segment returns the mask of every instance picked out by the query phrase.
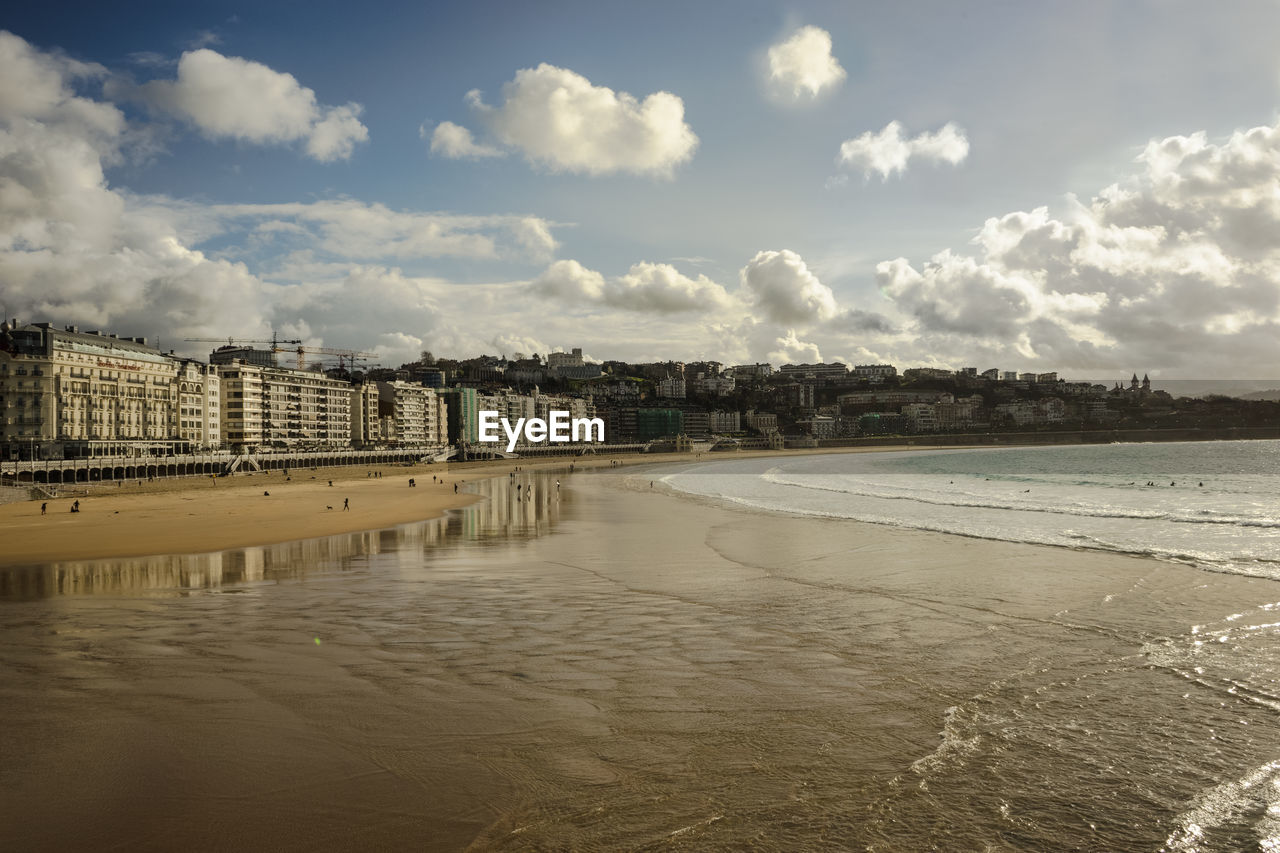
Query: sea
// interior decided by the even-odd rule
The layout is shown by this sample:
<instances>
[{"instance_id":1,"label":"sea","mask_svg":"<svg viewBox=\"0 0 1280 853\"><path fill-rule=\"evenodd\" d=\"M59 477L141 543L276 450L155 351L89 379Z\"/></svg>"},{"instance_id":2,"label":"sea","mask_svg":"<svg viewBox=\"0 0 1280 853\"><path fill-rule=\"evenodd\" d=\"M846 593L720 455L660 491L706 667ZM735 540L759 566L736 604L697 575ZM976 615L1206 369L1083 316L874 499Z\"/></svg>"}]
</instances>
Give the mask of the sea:
<instances>
[{"instance_id":1,"label":"sea","mask_svg":"<svg viewBox=\"0 0 1280 853\"><path fill-rule=\"evenodd\" d=\"M851 851L1129 851L1219 853L1280 850L1280 577L1276 571L1280 443L1209 442L720 458L638 468L514 471L468 484L483 500L439 519L383 530L215 553L43 564L0 569L0 846L2 850Z\"/></svg>"},{"instance_id":2,"label":"sea","mask_svg":"<svg viewBox=\"0 0 1280 853\"><path fill-rule=\"evenodd\" d=\"M688 468L660 478L669 488L739 506L783 514L860 522L982 539L1124 555L1180 565L1205 573L1203 582L1184 581L1176 594L1144 574L1132 587L1103 594L1105 606L1125 596L1132 608L1121 622L1062 610L1050 619L1086 632L1116 632L1131 652L1107 658L1072 660L1071 643L1029 651L1035 664L994 678L987 687L946 710L940 746L892 779L878 805L866 849L1280 851L1280 585L1251 586L1243 606L1206 605L1228 586L1212 579L1221 574L1280 581L1280 441L1219 441L937 450L752 459ZM1070 824L1082 820L1097 831L1101 814L1139 831L1088 841ZM1154 677L1182 679L1188 690L1168 695L1182 708L1157 708ZM988 799L989 824L975 831L964 827L975 801ZM1057 590L1064 580L1047 571L1026 576L1029 585ZM1170 797L1167 781L1192 780L1180 797ZM1184 622L1182 630L1152 629L1152 620ZM1124 796L1112 789L1117 775L1133 787ZM1161 845L1140 837L1160 825ZM921 833L921 821L939 823Z\"/></svg>"},{"instance_id":3,"label":"sea","mask_svg":"<svg viewBox=\"0 0 1280 853\"><path fill-rule=\"evenodd\" d=\"M1218 441L942 450L809 456L786 459L756 459L669 474L661 480L672 488L760 509L854 520L982 538L1117 552L1185 563L1204 569L1280 579L1280 441Z\"/></svg>"}]
</instances>

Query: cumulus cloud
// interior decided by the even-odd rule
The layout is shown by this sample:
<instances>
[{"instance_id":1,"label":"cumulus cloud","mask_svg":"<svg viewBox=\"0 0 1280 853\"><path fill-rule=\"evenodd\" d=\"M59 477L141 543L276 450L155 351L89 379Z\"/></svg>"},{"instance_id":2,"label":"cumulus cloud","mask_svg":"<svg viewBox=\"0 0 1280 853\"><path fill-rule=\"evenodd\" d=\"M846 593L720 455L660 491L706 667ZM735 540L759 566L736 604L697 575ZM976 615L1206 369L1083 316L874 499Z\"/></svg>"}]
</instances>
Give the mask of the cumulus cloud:
<instances>
[{"instance_id":1,"label":"cumulus cloud","mask_svg":"<svg viewBox=\"0 0 1280 853\"><path fill-rule=\"evenodd\" d=\"M780 90L796 100L816 97L824 90L830 90L840 86L847 73L831 53L832 41L829 32L814 26L803 26L784 41L770 47L767 55L770 80Z\"/></svg>"},{"instance_id":2,"label":"cumulus cloud","mask_svg":"<svg viewBox=\"0 0 1280 853\"><path fill-rule=\"evenodd\" d=\"M847 309L842 311L826 324L826 328L834 332L894 334L898 331L892 322L884 316L878 313L861 309Z\"/></svg>"},{"instance_id":3,"label":"cumulus cloud","mask_svg":"<svg viewBox=\"0 0 1280 853\"><path fill-rule=\"evenodd\" d=\"M802 363L822 363L822 355L817 345L811 342L799 340L794 330L788 329L784 335L774 339L773 344L775 348L765 353L765 360L775 364Z\"/></svg>"},{"instance_id":4,"label":"cumulus cloud","mask_svg":"<svg viewBox=\"0 0 1280 853\"><path fill-rule=\"evenodd\" d=\"M607 281L601 273L588 269L575 260L566 259L555 262L532 283L536 293L570 302L601 305L639 312L663 314L712 311L727 306L730 298L722 286L701 275L692 280L668 264L642 262L633 265L626 274Z\"/></svg>"},{"instance_id":5,"label":"cumulus cloud","mask_svg":"<svg viewBox=\"0 0 1280 853\"><path fill-rule=\"evenodd\" d=\"M291 74L276 71L263 64L238 57L226 57L206 47L184 53L178 62L177 79L151 81L138 90L151 105L184 118L210 138L230 138L257 144L282 144L303 141L308 155L322 162L350 158L356 144L368 140L368 130L358 119L363 107L355 103L334 107L319 105L314 90L301 85Z\"/></svg>"},{"instance_id":6,"label":"cumulus cloud","mask_svg":"<svg viewBox=\"0 0 1280 853\"><path fill-rule=\"evenodd\" d=\"M432 153L452 159L475 159L505 156L505 152L495 147L476 143L469 129L445 120L439 124L431 134L430 149ZM425 124L420 130L420 136L426 137Z\"/></svg>"},{"instance_id":7,"label":"cumulus cloud","mask_svg":"<svg viewBox=\"0 0 1280 853\"><path fill-rule=\"evenodd\" d=\"M684 119L684 103L677 95L660 91L639 99L627 93L596 85L573 71L543 63L536 68L519 70L514 79L503 86L501 105L486 105L478 91L468 93L468 102L501 143L522 152L529 161L550 170L599 175L621 172L669 177L677 166L691 159L699 141ZM438 152L450 156L474 156L475 143L466 129L453 125L445 130ZM432 144L434 151L440 130L438 126Z\"/></svg>"},{"instance_id":8,"label":"cumulus cloud","mask_svg":"<svg viewBox=\"0 0 1280 853\"><path fill-rule=\"evenodd\" d=\"M469 216L393 209L350 199L268 205L216 205L134 194L109 186L105 168L128 157L138 135L118 108L78 93L87 79L105 78L105 69L37 50L17 36L0 32L0 292L11 316L109 329L125 334L163 335L163 346L201 356L201 345L183 343L184 337L268 337L274 325L311 342L376 350L388 359L410 360L424 341L439 350L482 351L496 331L517 331L526 325L531 302L511 299L515 286L466 287L466 299L483 318L483 333L455 329L443 322L444 306L456 304L461 286L413 275L386 261L409 263L425 258L544 260L555 251L554 223L528 215Z\"/></svg>"},{"instance_id":9,"label":"cumulus cloud","mask_svg":"<svg viewBox=\"0 0 1280 853\"><path fill-rule=\"evenodd\" d=\"M1107 187L1087 204L1071 200L1064 215L1053 217L1045 207L988 219L977 236L975 258L944 251L919 267L901 258L879 264L876 276L885 293L914 318L922 335L933 335L955 347L976 347L995 356L1015 357L1060 368L1181 369L1203 375L1222 375L1276 362L1280 349L1280 125L1238 132L1216 144L1203 133L1151 141L1139 157L1140 171L1125 182Z\"/></svg>"},{"instance_id":10,"label":"cumulus cloud","mask_svg":"<svg viewBox=\"0 0 1280 853\"><path fill-rule=\"evenodd\" d=\"M740 279L744 289L753 300L755 308L771 321L786 326L806 326L830 320L837 315L838 309L833 292L812 273L799 255L789 250L760 252L740 271Z\"/></svg>"},{"instance_id":11,"label":"cumulus cloud","mask_svg":"<svg viewBox=\"0 0 1280 853\"><path fill-rule=\"evenodd\" d=\"M601 303L605 301L605 279L601 273L588 269L575 260L566 259L555 262L533 282L533 289L542 295L571 302L590 303Z\"/></svg>"},{"instance_id":12,"label":"cumulus cloud","mask_svg":"<svg viewBox=\"0 0 1280 853\"><path fill-rule=\"evenodd\" d=\"M437 289L430 280L405 275L401 270L377 265L354 265L344 273L331 278L311 278L306 283L281 287L275 306L278 315L303 318L312 334L323 334L325 341L366 349L373 345L380 356L400 358L395 364L414 359L421 350L423 338L439 324L441 313ZM370 339L378 335L377 345Z\"/></svg>"},{"instance_id":13,"label":"cumulus cloud","mask_svg":"<svg viewBox=\"0 0 1280 853\"><path fill-rule=\"evenodd\" d=\"M135 334L195 335L209 333L216 324L235 320L236 328L250 334L266 330L257 323L263 308L260 282L240 263L212 259L184 244L173 227L158 219L132 216L126 197L108 187L103 166L119 162L130 139L126 119L116 107L75 94L75 84L84 78L102 76L103 69L37 50L17 36L0 32L0 279L9 312L100 325L127 319Z\"/></svg>"},{"instance_id":14,"label":"cumulus cloud","mask_svg":"<svg viewBox=\"0 0 1280 853\"><path fill-rule=\"evenodd\" d=\"M497 334L490 339L491 343L498 351L513 356L516 352L526 356L536 353L541 355L550 351L546 344L540 340L526 335L512 334Z\"/></svg>"},{"instance_id":15,"label":"cumulus cloud","mask_svg":"<svg viewBox=\"0 0 1280 853\"><path fill-rule=\"evenodd\" d=\"M892 174L905 172L911 159L915 159L955 165L963 161L969 153L969 144L964 132L953 123L948 123L934 133L925 132L910 138L904 138L902 125L897 121L892 121L878 133L867 132L841 143L837 164L862 170L867 178L876 171L884 181Z\"/></svg>"}]
</instances>

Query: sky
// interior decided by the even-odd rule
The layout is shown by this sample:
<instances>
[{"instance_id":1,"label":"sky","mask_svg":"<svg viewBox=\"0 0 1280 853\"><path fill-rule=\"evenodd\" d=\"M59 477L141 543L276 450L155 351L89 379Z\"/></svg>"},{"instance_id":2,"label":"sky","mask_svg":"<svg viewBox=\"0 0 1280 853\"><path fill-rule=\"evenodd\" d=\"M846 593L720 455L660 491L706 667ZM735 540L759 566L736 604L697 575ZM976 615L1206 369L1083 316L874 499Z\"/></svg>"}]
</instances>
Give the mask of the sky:
<instances>
[{"instance_id":1,"label":"sky","mask_svg":"<svg viewBox=\"0 0 1280 853\"><path fill-rule=\"evenodd\" d=\"M1221 378L1274 376L1280 348L1280 4L1273 2L770 2L744 0L597 2L21 4L0 17L0 310L9 317L147 337L183 355L206 356L211 345L187 338L283 339L373 352L388 367L419 357L534 354L580 347L594 360L831 361L1046 372L1085 377Z\"/></svg>"}]
</instances>

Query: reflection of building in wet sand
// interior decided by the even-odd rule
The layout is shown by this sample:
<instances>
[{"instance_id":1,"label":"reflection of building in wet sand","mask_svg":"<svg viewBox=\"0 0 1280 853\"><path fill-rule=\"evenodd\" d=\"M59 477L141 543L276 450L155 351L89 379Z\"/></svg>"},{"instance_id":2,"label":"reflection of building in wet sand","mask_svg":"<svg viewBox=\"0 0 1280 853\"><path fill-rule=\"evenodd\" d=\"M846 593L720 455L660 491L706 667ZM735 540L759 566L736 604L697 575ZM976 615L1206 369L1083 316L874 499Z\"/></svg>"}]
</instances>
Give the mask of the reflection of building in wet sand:
<instances>
[{"instance_id":1,"label":"reflection of building in wet sand","mask_svg":"<svg viewBox=\"0 0 1280 853\"><path fill-rule=\"evenodd\" d=\"M43 565L0 569L0 599L40 598L67 595L99 595L213 589L249 583L302 578L309 573L351 570L354 557L401 551L404 566L421 567L421 552L459 538L469 540L544 535L559 518L559 500L567 497L567 493L557 494L555 483L563 474L532 473L477 481L466 487L486 499L448 516L393 528L195 555L171 555L92 561L69 561Z\"/></svg>"},{"instance_id":2,"label":"reflection of building in wet sand","mask_svg":"<svg viewBox=\"0 0 1280 853\"><path fill-rule=\"evenodd\" d=\"M521 472L512 477L497 477L467 485L470 491L483 496L485 500L473 505L460 514L462 537L472 540L489 537L505 537L513 533L544 535L559 520L560 500L567 499L567 492L557 492L555 483L566 475L562 472Z\"/></svg>"},{"instance_id":3,"label":"reflection of building in wet sand","mask_svg":"<svg viewBox=\"0 0 1280 853\"><path fill-rule=\"evenodd\" d=\"M67 595L101 595L217 588L250 582L295 578L320 565L332 565L357 555L380 552L382 544L379 530L196 555L171 555L91 561L70 561L30 567L16 567L0 571L0 598L28 598ZM439 525L439 520L414 526Z\"/></svg>"}]
</instances>

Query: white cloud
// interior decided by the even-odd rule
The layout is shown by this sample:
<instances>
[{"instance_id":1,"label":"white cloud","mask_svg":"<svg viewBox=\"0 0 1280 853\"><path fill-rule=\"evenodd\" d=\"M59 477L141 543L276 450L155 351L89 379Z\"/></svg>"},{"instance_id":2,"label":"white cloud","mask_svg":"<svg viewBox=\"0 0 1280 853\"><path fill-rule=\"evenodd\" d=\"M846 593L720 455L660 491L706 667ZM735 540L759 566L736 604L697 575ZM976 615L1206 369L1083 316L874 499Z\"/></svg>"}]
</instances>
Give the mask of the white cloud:
<instances>
[{"instance_id":1,"label":"white cloud","mask_svg":"<svg viewBox=\"0 0 1280 853\"><path fill-rule=\"evenodd\" d=\"M666 313L713 310L727 304L728 296L724 288L700 274L695 280L685 276L669 264L641 262L633 265L627 273L616 280L608 293L609 303L633 310Z\"/></svg>"},{"instance_id":2,"label":"white cloud","mask_svg":"<svg viewBox=\"0 0 1280 853\"><path fill-rule=\"evenodd\" d=\"M304 141L308 156L323 162L349 158L356 144L368 140L368 130L358 119L362 106L352 103L336 107L318 105L314 91L301 85L292 75L244 58L224 56L208 48L184 52L178 64L176 81L157 80L146 84L138 90L151 104L185 118L210 138L230 138L258 144L281 144Z\"/></svg>"},{"instance_id":3,"label":"white cloud","mask_svg":"<svg viewBox=\"0 0 1280 853\"><path fill-rule=\"evenodd\" d=\"M209 334L217 324L235 322L233 327L249 335L266 329L259 323L264 305L259 281L240 263L213 260L185 245L164 219L132 215L126 197L108 188L103 165L120 161L130 133L122 113L113 106L75 94L72 84L79 79L103 75L103 69L37 50L17 36L0 32L0 274L7 309L25 319L44 317L64 322L103 325L124 320L135 335L163 333L166 346L185 334Z\"/></svg>"},{"instance_id":4,"label":"white cloud","mask_svg":"<svg viewBox=\"0 0 1280 853\"><path fill-rule=\"evenodd\" d=\"M474 159L506 156L505 152L495 147L476 143L470 131L466 128L449 121L439 123L431 135L430 151L450 159ZM420 135L426 138L425 124L420 130Z\"/></svg>"},{"instance_id":5,"label":"white cloud","mask_svg":"<svg viewBox=\"0 0 1280 853\"><path fill-rule=\"evenodd\" d=\"M803 363L813 364L822 362L821 352L816 344L799 340L794 330L787 329L785 335L774 339L773 344L775 348L765 353L764 360L774 364Z\"/></svg>"},{"instance_id":6,"label":"white cloud","mask_svg":"<svg viewBox=\"0 0 1280 853\"><path fill-rule=\"evenodd\" d=\"M35 49L20 38L0 32L0 290L10 316L108 329L124 334L163 335L163 346L202 356L202 345L183 343L184 337L268 337L274 324L314 343L378 350L386 358L411 359L422 340L442 351L455 344L464 352L480 352L496 332L514 333L527 326L533 300L512 299L516 286L463 286L407 274L384 261L429 258L543 260L555 250L554 223L527 215L474 216L398 210L348 199L271 205L212 205L130 193L109 187L103 166L123 160L136 134L116 107L76 94L74 86L105 71ZM443 323L444 307L457 304L461 293L476 310L483 333ZM224 258L200 250L215 239Z\"/></svg>"},{"instance_id":7,"label":"white cloud","mask_svg":"<svg viewBox=\"0 0 1280 853\"><path fill-rule=\"evenodd\" d=\"M814 26L806 26L800 28L787 39L770 47L767 55L770 80L777 87L795 100L817 97L822 91L836 88L846 77L846 71L831 54L832 42L829 32Z\"/></svg>"},{"instance_id":8,"label":"white cloud","mask_svg":"<svg viewBox=\"0 0 1280 853\"><path fill-rule=\"evenodd\" d=\"M477 90L468 94L468 100L501 143L522 151L529 161L551 170L600 175L622 172L670 177L675 167L691 159L699 140L684 120L683 100L669 92L656 92L642 99L595 84L575 72L543 63L536 68L519 70L514 79L503 86L503 103L497 107L485 104ZM451 129L445 133L456 143L462 136Z\"/></svg>"},{"instance_id":9,"label":"white cloud","mask_svg":"<svg viewBox=\"0 0 1280 853\"><path fill-rule=\"evenodd\" d=\"M958 164L968 156L969 144L964 132L953 123L948 123L934 133L922 133L913 138L903 138L902 125L896 121L892 121L878 133L867 132L842 143L837 160L838 164L862 170L867 177L877 171L884 180L894 173L904 173L911 159Z\"/></svg>"},{"instance_id":10,"label":"white cloud","mask_svg":"<svg viewBox=\"0 0 1280 853\"><path fill-rule=\"evenodd\" d=\"M783 326L807 326L826 321L836 316L838 309L833 292L812 273L799 255L789 250L760 252L741 270L740 277L744 289L753 298L755 307L768 319Z\"/></svg>"},{"instance_id":11,"label":"white cloud","mask_svg":"<svg viewBox=\"0 0 1280 853\"><path fill-rule=\"evenodd\" d=\"M547 345L539 339L517 334L499 334L492 337L490 341L499 352L512 356L517 353L527 356L537 353L541 355L550 351Z\"/></svg>"},{"instance_id":12,"label":"white cloud","mask_svg":"<svg viewBox=\"0 0 1280 853\"><path fill-rule=\"evenodd\" d=\"M725 289L701 274L693 280L667 264L643 262L634 264L627 273L612 280L606 280L602 274L584 267L575 260L561 260L552 264L532 285L535 292L572 303L602 305L631 311L662 314L713 311L727 306L731 302Z\"/></svg>"},{"instance_id":13,"label":"white cloud","mask_svg":"<svg viewBox=\"0 0 1280 853\"><path fill-rule=\"evenodd\" d=\"M306 151L312 158L322 162L327 162L340 159L349 159L357 142L368 141L368 129L357 119L363 109L359 104L348 104L344 106L328 109L322 118L314 124L307 139Z\"/></svg>"},{"instance_id":14,"label":"white cloud","mask_svg":"<svg viewBox=\"0 0 1280 853\"><path fill-rule=\"evenodd\" d=\"M533 282L533 289L540 294L573 303L603 303L605 299L605 280L601 273L584 267L577 260L565 259L555 262Z\"/></svg>"},{"instance_id":15,"label":"white cloud","mask_svg":"<svg viewBox=\"0 0 1280 853\"><path fill-rule=\"evenodd\" d=\"M174 217L189 217L192 237L201 241L250 228L261 242L293 240L295 245L315 249L331 257L361 261L394 259L399 261L444 257L473 258L524 258L541 261L552 254L558 245L551 231L553 224L537 217L516 215L471 216L445 213L393 210L381 204L345 199L303 203L206 205L202 206L156 203L173 211Z\"/></svg>"},{"instance_id":16,"label":"white cloud","mask_svg":"<svg viewBox=\"0 0 1280 853\"><path fill-rule=\"evenodd\" d=\"M551 224L540 218L526 215L509 226L516 241L534 258L550 257L560 245L551 232Z\"/></svg>"},{"instance_id":17,"label":"white cloud","mask_svg":"<svg viewBox=\"0 0 1280 853\"><path fill-rule=\"evenodd\" d=\"M407 276L401 270L377 265L358 265L333 278L314 278L304 283L281 288L275 307L277 315L302 318L308 329L332 345L366 349L377 339L375 350L384 360L399 359L394 365L416 358L422 347L422 339L440 323L441 311L437 286L430 280Z\"/></svg>"},{"instance_id":18,"label":"white cloud","mask_svg":"<svg viewBox=\"0 0 1280 853\"><path fill-rule=\"evenodd\" d=\"M1072 200L1065 215L1053 218L1046 207L987 220L975 240L977 256L969 259L944 251L919 268L902 259L880 263L876 277L886 293L915 318L919 335L955 352L974 351L1058 369L1166 369L1216 377L1263 369L1280 358L1280 125L1238 132L1217 145L1201 133L1152 141L1140 156L1141 171L1124 183L1105 188L1087 205Z\"/></svg>"}]
</instances>

